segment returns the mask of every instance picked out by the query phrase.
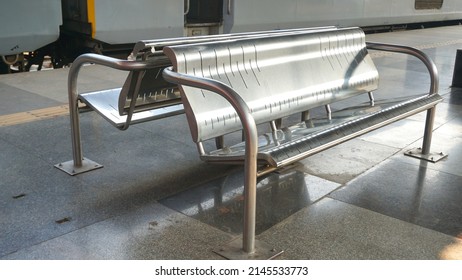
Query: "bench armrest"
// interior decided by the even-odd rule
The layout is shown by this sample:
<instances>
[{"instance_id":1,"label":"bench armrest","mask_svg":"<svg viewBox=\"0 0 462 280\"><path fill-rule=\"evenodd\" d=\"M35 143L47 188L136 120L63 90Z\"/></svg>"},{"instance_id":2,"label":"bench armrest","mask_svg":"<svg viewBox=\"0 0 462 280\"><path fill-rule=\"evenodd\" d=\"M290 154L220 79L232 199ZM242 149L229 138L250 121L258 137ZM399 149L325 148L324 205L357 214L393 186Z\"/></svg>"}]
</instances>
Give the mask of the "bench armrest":
<instances>
[{"instance_id":1,"label":"bench armrest","mask_svg":"<svg viewBox=\"0 0 462 280\"><path fill-rule=\"evenodd\" d=\"M147 69L155 67L156 65L147 61L131 61L118 59L97 54L83 54L74 60L70 69L68 76L68 85L69 101L76 100L78 94L77 89L77 83L78 75L80 71L82 66L87 63L91 63L106 66L115 69L125 71L138 71Z\"/></svg>"},{"instance_id":2,"label":"bench armrest","mask_svg":"<svg viewBox=\"0 0 462 280\"><path fill-rule=\"evenodd\" d=\"M438 72L437 68L435 64L429 56L420 50L412 47L399 45L381 43L371 42L366 42L366 46L368 49L375 50L390 52L406 54L413 56L417 58L423 62L429 72L431 82L430 86L429 95L433 94L438 92L438 88L439 82Z\"/></svg>"},{"instance_id":3,"label":"bench armrest","mask_svg":"<svg viewBox=\"0 0 462 280\"><path fill-rule=\"evenodd\" d=\"M412 47L390 44L366 42L366 47L369 49L392 52L407 54L415 57L422 61L427 68L428 69L431 81L429 95L437 94L439 85L439 79L437 67L430 57L422 51ZM434 108L429 109L427 113L425 129L422 147L422 155L427 155L430 153L430 149L433 127L434 120L435 116L435 106Z\"/></svg>"},{"instance_id":4,"label":"bench armrest","mask_svg":"<svg viewBox=\"0 0 462 280\"><path fill-rule=\"evenodd\" d=\"M69 110L71 122L71 133L73 150L74 166L82 166L82 161L83 159L80 142L80 134L78 112L78 94L77 83L78 75L82 66L87 63L91 63L106 66L114 69L126 71L139 71L157 66L149 61L132 61L117 59L97 54L83 54L74 60L68 74L68 90Z\"/></svg>"},{"instance_id":5,"label":"bench armrest","mask_svg":"<svg viewBox=\"0 0 462 280\"><path fill-rule=\"evenodd\" d=\"M173 67L166 67L163 72L164 79L172 83L182 85L195 87L211 91L218 94L226 99L233 107L236 111L242 123L245 137L245 158L244 167L245 171L244 186L244 195L245 199L244 214L244 226L243 243L244 251L251 252L255 246L254 242L255 230L256 206L256 189L257 167L258 139L258 134L254 118L251 114L249 108L240 95L227 85L216 80L179 73L173 71Z\"/></svg>"}]
</instances>

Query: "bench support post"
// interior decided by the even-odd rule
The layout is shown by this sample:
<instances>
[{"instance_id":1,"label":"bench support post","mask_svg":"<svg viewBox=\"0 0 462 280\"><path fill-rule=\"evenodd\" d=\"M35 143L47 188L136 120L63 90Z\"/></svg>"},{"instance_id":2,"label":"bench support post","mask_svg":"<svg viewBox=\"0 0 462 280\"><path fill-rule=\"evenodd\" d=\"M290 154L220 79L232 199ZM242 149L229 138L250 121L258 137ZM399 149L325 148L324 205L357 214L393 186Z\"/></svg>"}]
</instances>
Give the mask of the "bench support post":
<instances>
[{"instance_id":1,"label":"bench support post","mask_svg":"<svg viewBox=\"0 0 462 280\"><path fill-rule=\"evenodd\" d=\"M96 169L104 167L102 165L83 157L81 142L79 112L78 103L77 80L79 72L84 63L88 62L85 56L76 59L71 66L68 78L68 93L69 107L72 144L73 160L57 164L55 167L73 176Z\"/></svg>"},{"instance_id":2,"label":"bench support post","mask_svg":"<svg viewBox=\"0 0 462 280\"><path fill-rule=\"evenodd\" d=\"M427 110L426 122L424 134L422 149L422 154L428 154L430 153L430 149L432 137L434 119L435 117L436 107L430 108L432 109Z\"/></svg>"},{"instance_id":3,"label":"bench support post","mask_svg":"<svg viewBox=\"0 0 462 280\"><path fill-rule=\"evenodd\" d=\"M102 168L104 166L91 160L84 158L82 154L81 142L80 133L80 125L78 109L78 104L77 100L68 99L70 100L69 104L71 128L72 147L73 153L73 160L57 164L55 167L73 176L96 169Z\"/></svg>"},{"instance_id":4,"label":"bench support post","mask_svg":"<svg viewBox=\"0 0 462 280\"><path fill-rule=\"evenodd\" d=\"M425 129L424 134L422 147L409 150L404 153L405 155L416 158L428 161L435 163L444 158L448 156L448 155L442 152L438 153L434 153L430 152L431 142L432 138L433 126L435 115L436 109L437 108L433 107L427 110Z\"/></svg>"}]
</instances>

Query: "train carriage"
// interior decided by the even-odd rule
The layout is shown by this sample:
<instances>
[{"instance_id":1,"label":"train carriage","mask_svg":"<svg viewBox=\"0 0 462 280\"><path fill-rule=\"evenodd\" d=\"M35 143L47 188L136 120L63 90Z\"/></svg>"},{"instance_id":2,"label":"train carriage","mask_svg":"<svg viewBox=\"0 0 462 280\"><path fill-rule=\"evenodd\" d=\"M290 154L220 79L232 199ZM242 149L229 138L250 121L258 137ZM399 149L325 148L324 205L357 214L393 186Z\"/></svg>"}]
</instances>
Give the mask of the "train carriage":
<instances>
[{"instance_id":1,"label":"train carriage","mask_svg":"<svg viewBox=\"0 0 462 280\"><path fill-rule=\"evenodd\" d=\"M31 63L42 63L45 56L52 57L53 67L60 67L70 62L77 56L86 52L102 53L117 57L125 57L137 40L239 32L333 25L342 27L359 26L370 32L397 28L415 27L448 24L457 24L462 18L462 1L452 0L393 0L389 1L375 0L250 0L138 0L136 2L121 0L21 0L19 1L2 1L0 12L0 40L1 72L8 72L10 64L19 64L19 70L29 70Z\"/></svg>"}]
</instances>

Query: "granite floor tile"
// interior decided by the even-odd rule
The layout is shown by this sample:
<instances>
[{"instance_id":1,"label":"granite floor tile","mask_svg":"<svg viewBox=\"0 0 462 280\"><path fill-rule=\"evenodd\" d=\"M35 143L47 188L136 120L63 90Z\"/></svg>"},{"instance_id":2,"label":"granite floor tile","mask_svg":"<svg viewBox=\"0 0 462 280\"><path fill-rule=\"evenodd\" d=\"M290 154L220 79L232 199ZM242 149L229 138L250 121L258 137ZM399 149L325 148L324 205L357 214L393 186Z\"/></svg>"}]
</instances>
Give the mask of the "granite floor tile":
<instances>
[{"instance_id":1,"label":"granite floor tile","mask_svg":"<svg viewBox=\"0 0 462 280\"><path fill-rule=\"evenodd\" d=\"M445 102L455 105L462 105L462 88L452 88L448 91L450 92L446 97L448 98L445 98Z\"/></svg>"},{"instance_id":2,"label":"granite floor tile","mask_svg":"<svg viewBox=\"0 0 462 280\"><path fill-rule=\"evenodd\" d=\"M462 165L458 163L462 157L462 117L458 117L437 128L433 133L431 149L430 151L437 154L442 152L448 156L437 163L431 163L410 157L405 157L400 153L392 158L405 163L424 167L429 169L443 172L458 176L462 176Z\"/></svg>"},{"instance_id":3,"label":"granite floor tile","mask_svg":"<svg viewBox=\"0 0 462 280\"><path fill-rule=\"evenodd\" d=\"M3 259L40 259L44 260L53 259L85 259L124 260L175 259L222 259L212 251L232 239L232 236L167 208L157 203L153 203L141 207L127 214L105 220L21 250L3 257Z\"/></svg>"},{"instance_id":4,"label":"granite floor tile","mask_svg":"<svg viewBox=\"0 0 462 280\"><path fill-rule=\"evenodd\" d=\"M4 115L12 114L21 112L43 108L51 107L61 105L61 103L55 101L49 98L40 96L28 91L22 90L16 87L5 84L0 77L0 94L2 102L0 102L0 119Z\"/></svg>"},{"instance_id":5,"label":"granite floor tile","mask_svg":"<svg viewBox=\"0 0 462 280\"><path fill-rule=\"evenodd\" d=\"M430 169L423 165L418 166L401 162L395 159L385 161L329 195L332 198L411 223L456 237L462 234L462 188L462 177Z\"/></svg>"},{"instance_id":6,"label":"granite floor tile","mask_svg":"<svg viewBox=\"0 0 462 280\"><path fill-rule=\"evenodd\" d=\"M53 139L53 135L43 134L43 141L38 141L39 136L34 136L34 132L42 131L47 127L59 124L62 120L23 125L22 129L13 131L8 128L1 128L0 144L2 176L0 183L0 209L2 214L0 218L0 255L4 255L109 218L126 213L140 206L215 178L220 174L225 174L231 167L223 166L209 166L199 160L196 151L187 146L169 144L165 139L156 139L157 143L161 142L166 149L156 148L156 144L152 143L154 137L145 131L135 130L138 140L145 140L149 144L142 145L135 149L125 149L130 143L130 136L110 145L102 145L100 140L93 138L94 142L86 144L87 151L94 151L94 155L99 155L106 166L102 169L72 177L54 167L52 163L54 156L48 157L54 153L55 146L46 140ZM107 141L111 143L109 131Z\"/></svg>"},{"instance_id":7,"label":"granite floor tile","mask_svg":"<svg viewBox=\"0 0 462 280\"><path fill-rule=\"evenodd\" d=\"M424 122L417 121L410 119L406 119L399 121L385 127L369 133L364 135L359 138L362 140L400 149L407 147L415 142L415 148L421 147L420 139L423 137L425 124Z\"/></svg>"},{"instance_id":8,"label":"granite floor tile","mask_svg":"<svg viewBox=\"0 0 462 280\"><path fill-rule=\"evenodd\" d=\"M133 126L127 131L120 131L112 126L95 113L81 114L81 133L83 156L103 165L104 168L79 175L78 178L92 186L103 186L114 189L127 189L135 185L146 190L155 189L157 198L177 192L194 185L216 178L216 172L227 172L235 167L226 166L208 165L200 160L196 147L190 144L186 145L179 139L169 138L163 135L162 131L150 131ZM72 160L72 153L69 122L69 117L60 117L54 119L1 128L0 138L14 146L38 157L52 166L61 162ZM173 126L181 120L174 119L166 121ZM183 186L174 191L170 185ZM185 176L177 176L178 172ZM184 140L192 143L190 139ZM42 131L48 131L45 135ZM189 134L188 130L183 132Z\"/></svg>"},{"instance_id":9,"label":"granite floor tile","mask_svg":"<svg viewBox=\"0 0 462 280\"><path fill-rule=\"evenodd\" d=\"M398 152L397 148L391 147L384 145L369 142L358 139L354 139L312 156L300 161L296 168L308 173L337 183L344 184L375 165Z\"/></svg>"},{"instance_id":10,"label":"granite floor tile","mask_svg":"<svg viewBox=\"0 0 462 280\"><path fill-rule=\"evenodd\" d=\"M459 239L374 212L339 201L328 198L324 199L298 212L274 227L261 234L257 238L285 251L281 258L285 259L344 260L386 260L390 259L413 260L424 260L457 258L457 250L462 249L462 243Z\"/></svg>"},{"instance_id":11,"label":"granite floor tile","mask_svg":"<svg viewBox=\"0 0 462 280\"><path fill-rule=\"evenodd\" d=\"M13 75L4 75L0 76L0 82L15 88L33 93L38 96L42 96L64 104L68 104L68 90L67 85L69 68L63 68L50 71L40 71L17 73ZM78 84L78 88L79 92L84 92L121 87L127 76L127 71L121 71L97 65L91 65L90 67L84 66L79 73ZM38 106L30 101L27 102L33 105ZM43 81L53 81L51 82L41 82Z\"/></svg>"}]
</instances>

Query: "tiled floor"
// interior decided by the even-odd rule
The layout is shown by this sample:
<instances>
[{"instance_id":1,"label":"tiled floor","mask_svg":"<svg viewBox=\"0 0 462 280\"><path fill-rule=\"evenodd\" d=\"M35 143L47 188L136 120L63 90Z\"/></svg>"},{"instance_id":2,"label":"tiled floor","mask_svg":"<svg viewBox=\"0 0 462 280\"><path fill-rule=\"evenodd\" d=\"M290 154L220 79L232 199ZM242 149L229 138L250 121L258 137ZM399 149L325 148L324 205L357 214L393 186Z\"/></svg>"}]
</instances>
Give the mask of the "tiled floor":
<instances>
[{"instance_id":1,"label":"tiled floor","mask_svg":"<svg viewBox=\"0 0 462 280\"><path fill-rule=\"evenodd\" d=\"M158 121L133 126L127 131L118 131L93 112L82 116L81 121L84 155L104 165L102 169L72 177L56 169L53 164L71 159L69 118L65 116L0 127L0 259L222 259L212 251L242 232L242 170L238 167L208 165L200 161L195 146L191 141L185 117L181 115ZM368 134L303 160L292 167L261 179L258 184L257 238L285 251L281 259L462 259L462 90L450 88L456 50L462 48L462 40L453 40L462 30L462 25L439 28L368 35L368 40L404 44L419 47L434 59L440 73L440 91L445 99L438 107L432 146L434 151L445 151L450 157L434 164L403 156L403 150L421 145L425 115L421 114ZM67 69L50 71L0 76L0 118L14 113L57 106L67 101L66 85ZM426 92L429 86L426 71L416 61L405 56L372 53L381 75L380 90L375 94L378 99L397 89L412 92ZM99 67L89 66L81 76L81 90L88 90L120 86L125 74L109 72Z\"/></svg>"}]
</instances>

